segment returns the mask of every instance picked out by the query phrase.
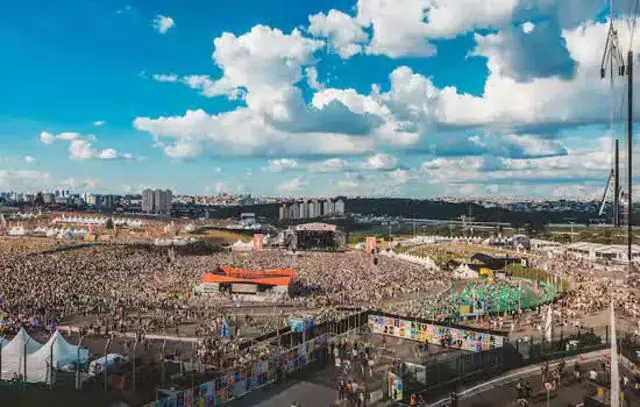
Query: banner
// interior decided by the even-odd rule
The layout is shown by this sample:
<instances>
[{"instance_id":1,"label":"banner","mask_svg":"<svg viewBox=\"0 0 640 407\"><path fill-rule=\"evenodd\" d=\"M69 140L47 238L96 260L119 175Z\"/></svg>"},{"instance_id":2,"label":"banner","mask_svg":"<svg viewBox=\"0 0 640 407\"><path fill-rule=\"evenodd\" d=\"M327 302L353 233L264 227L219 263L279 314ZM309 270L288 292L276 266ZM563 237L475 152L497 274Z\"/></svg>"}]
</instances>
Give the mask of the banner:
<instances>
[{"instance_id":1,"label":"banner","mask_svg":"<svg viewBox=\"0 0 640 407\"><path fill-rule=\"evenodd\" d=\"M307 317L301 318L291 317L290 320L290 326L292 332L300 333L304 330L308 331L314 328L314 321L312 317Z\"/></svg>"},{"instance_id":2,"label":"banner","mask_svg":"<svg viewBox=\"0 0 640 407\"><path fill-rule=\"evenodd\" d=\"M264 235L260 234L254 234L254 239L253 250L256 251L263 251L264 239Z\"/></svg>"},{"instance_id":3,"label":"banner","mask_svg":"<svg viewBox=\"0 0 640 407\"><path fill-rule=\"evenodd\" d=\"M226 316L223 317L223 322L221 332L221 336L226 338L231 336L231 329L228 317Z\"/></svg>"},{"instance_id":4,"label":"banner","mask_svg":"<svg viewBox=\"0 0 640 407\"><path fill-rule=\"evenodd\" d=\"M389 387L388 392L391 400L398 401L402 401L403 397L403 387L402 378L398 376L391 372L389 372Z\"/></svg>"},{"instance_id":5,"label":"banner","mask_svg":"<svg viewBox=\"0 0 640 407\"><path fill-rule=\"evenodd\" d=\"M409 321L397 318L375 315L369 315L368 324L372 333L387 335L415 341L439 344L444 340L446 345L464 350L476 352L502 347L504 341L504 337L487 333L483 333L470 329L455 328L414 321Z\"/></svg>"},{"instance_id":6,"label":"banner","mask_svg":"<svg viewBox=\"0 0 640 407\"><path fill-rule=\"evenodd\" d=\"M214 407L214 383L215 382L211 381L206 383L199 385L194 393L193 398L193 403L194 407Z\"/></svg>"},{"instance_id":7,"label":"banner","mask_svg":"<svg viewBox=\"0 0 640 407\"><path fill-rule=\"evenodd\" d=\"M305 368L309 363L320 358L327 345L326 336L322 335L304 343L282 354L272 356L267 359L258 359L246 368L221 374L215 380L200 385L194 388L181 391L171 396L150 403L145 407L211 407L231 401L268 383L276 380L277 376L278 366L282 366L289 372Z\"/></svg>"},{"instance_id":8,"label":"banner","mask_svg":"<svg viewBox=\"0 0 640 407\"><path fill-rule=\"evenodd\" d=\"M376 237L367 236L365 240L365 249L366 253L372 253L376 250L377 242Z\"/></svg>"}]
</instances>

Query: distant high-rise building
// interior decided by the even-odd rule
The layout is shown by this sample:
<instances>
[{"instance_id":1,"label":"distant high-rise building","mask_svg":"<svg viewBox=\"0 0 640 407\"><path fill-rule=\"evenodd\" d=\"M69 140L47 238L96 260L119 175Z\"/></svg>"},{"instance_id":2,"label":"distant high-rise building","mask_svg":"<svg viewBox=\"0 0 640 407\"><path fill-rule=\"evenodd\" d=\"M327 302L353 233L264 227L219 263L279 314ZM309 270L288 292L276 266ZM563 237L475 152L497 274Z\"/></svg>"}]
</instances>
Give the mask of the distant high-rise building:
<instances>
[{"instance_id":1,"label":"distant high-rise building","mask_svg":"<svg viewBox=\"0 0 640 407\"><path fill-rule=\"evenodd\" d=\"M42 195L44 204L51 204L55 203L55 195L52 193L45 193Z\"/></svg>"},{"instance_id":2,"label":"distant high-rise building","mask_svg":"<svg viewBox=\"0 0 640 407\"><path fill-rule=\"evenodd\" d=\"M345 204L343 200L341 199L339 199L335 201L334 207L334 211L335 215L340 216L344 215L345 213Z\"/></svg>"},{"instance_id":3,"label":"distant high-rise building","mask_svg":"<svg viewBox=\"0 0 640 407\"><path fill-rule=\"evenodd\" d=\"M309 219L315 218L318 216L315 212L315 208L314 201L307 201L307 218L311 218Z\"/></svg>"},{"instance_id":4,"label":"distant high-rise building","mask_svg":"<svg viewBox=\"0 0 640 407\"><path fill-rule=\"evenodd\" d=\"M113 209L115 206L115 196L113 195L103 195L100 203L99 206L104 209Z\"/></svg>"},{"instance_id":5,"label":"distant high-rise building","mask_svg":"<svg viewBox=\"0 0 640 407\"><path fill-rule=\"evenodd\" d=\"M282 220L289 218L289 206L286 204L282 204L279 209L279 219Z\"/></svg>"},{"instance_id":6,"label":"distant high-rise building","mask_svg":"<svg viewBox=\"0 0 640 407\"><path fill-rule=\"evenodd\" d=\"M141 207L143 212L147 213L162 214L170 214L172 205L172 191L168 190L162 190L158 189L156 190L146 189L142 191L142 202Z\"/></svg>"},{"instance_id":7,"label":"distant high-rise building","mask_svg":"<svg viewBox=\"0 0 640 407\"><path fill-rule=\"evenodd\" d=\"M102 195L96 194L86 194L85 199L87 205L98 208L101 204L102 200Z\"/></svg>"},{"instance_id":8,"label":"distant high-rise building","mask_svg":"<svg viewBox=\"0 0 640 407\"><path fill-rule=\"evenodd\" d=\"M289 216L293 219L300 219L301 217L301 212L300 203L296 201L292 203L291 208L291 216Z\"/></svg>"},{"instance_id":9,"label":"distant high-rise building","mask_svg":"<svg viewBox=\"0 0 640 407\"><path fill-rule=\"evenodd\" d=\"M292 203L283 203L279 209L279 220L294 219L311 219L336 215L344 215L345 211L344 201L340 200L335 202L330 199L324 200L314 200L293 201Z\"/></svg>"},{"instance_id":10,"label":"distant high-rise building","mask_svg":"<svg viewBox=\"0 0 640 407\"><path fill-rule=\"evenodd\" d=\"M142 199L141 208L144 213L152 213L154 208L154 191L150 189L146 189L142 191Z\"/></svg>"},{"instance_id":11,"label":"distant high-rise building","mask_svg":"<svg viewBox=\"0 0 640 407\"><path fill-rule=\"evenodd\" d=\"M250 206L255 205L255 199L253 199L250 193L249 195L242 197L239 201L240 206Z\"/></svg>"},{"instance_id":12,"label":"distant high-rise building","mask_svg":"<svg viewBox=\"0 0 640 407\"><path fill-rule=\"evenodd\" d=\"M311 218L317 218L322 216L322 203L316 200L313 200L308 203L308 217Z\"/></svg>"},{"instance_id":13,"label":"distant high-rise building","mask_svg":"<svg viewBox=\"0 0 640 407\"><path fill-rule=\"evenodd\" d=\"M324 216L332 216L334 213L334 204L332 200L328 199L322 203L323 207L322 214Z\"/></svg>"}]
</instances>

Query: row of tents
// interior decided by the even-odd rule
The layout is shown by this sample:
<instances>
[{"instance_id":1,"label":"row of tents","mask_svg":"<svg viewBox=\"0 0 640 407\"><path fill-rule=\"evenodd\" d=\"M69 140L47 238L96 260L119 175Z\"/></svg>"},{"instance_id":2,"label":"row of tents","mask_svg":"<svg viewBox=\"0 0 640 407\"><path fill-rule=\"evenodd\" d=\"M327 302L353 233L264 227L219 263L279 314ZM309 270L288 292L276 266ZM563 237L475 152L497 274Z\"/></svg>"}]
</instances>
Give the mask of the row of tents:
<instances>
[{"instance_id":1,"label":"row of tents","mask_svg":"<svg viewBox=\"0 0 640 407\"><path fill-rule=\"evenodd\" d=\"M398 254L391 251L388 252L382 252L389 256L415 264L422 265L430 269L437 270L439 269L438 265L436 264L434 260L427 256L427 257L418 256L410 253L402 253Z\"/></svg>"},{"instance_id":2,"label":"row of tents","mask_svg":"<svg viewBox=\"0 0 640 407\"><path fill-rule=\"evenodd\" d=\"M56 237L60 239L84 238L89 232L88 230L84 229L56 228L52 228L38 227L32 230L24 228L23 226L14 226L9 229L7 233L10 236L25 236L30 235L52 237Z\"/></svg>"},{"instance_id":3,"label":"row of tents","mask_svg":"<svg viewBox=\"0 0 640 407\"><path fill-rule=\"evenodd\" d=\"M88 349L71 344L56 330L46 343L42 344L29 335L23 327L11 340L0 338L0 380L10 380L16 378L33 383L50 383L55 370L66 369L70 366L79 366L88 362L89 354Z\"/></svg>"},{"instance_id":4,"label":"row of tents","mask_svg":"<svg viewBox=\"0 0 640 407\"><path fill-rule=\"evenodd\" d=\"M53 218L52 223L65 223L92 226L105 226L110 218L115 226L126 226L130 228L141 228L145 225L143 221L139 219L121 218L113 218L102 216L91 217L89 216L68 216L64 215Z\"/></svg>"}]
</instances>

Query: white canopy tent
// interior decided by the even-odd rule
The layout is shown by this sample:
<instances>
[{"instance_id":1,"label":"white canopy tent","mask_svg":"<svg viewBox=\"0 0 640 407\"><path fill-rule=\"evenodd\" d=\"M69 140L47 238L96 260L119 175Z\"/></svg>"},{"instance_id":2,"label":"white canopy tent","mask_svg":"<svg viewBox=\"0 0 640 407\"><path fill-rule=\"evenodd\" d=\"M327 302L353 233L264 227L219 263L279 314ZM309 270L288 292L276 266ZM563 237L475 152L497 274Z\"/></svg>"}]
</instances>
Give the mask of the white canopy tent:
<instances>
[{"instance_id":1,"label":"white canopy tent","mask_svg":"<svg viewBox=\"0 0 640 407\"><path fill-rule=\"evenodd\" d=\"M25 344L26 346L26 382L49 382L51 377L50 365L57 369L65 365L76 362L85 363L89 358L88 350L68 343L57 330L44 345L34 339L22 328L14 338L4 344L1 349L2 355L0 369L2 373L2 379L8 380L15 376L25 376Z\"/></svg>"},{"instance_id":2,"label":"white canopy tent","mask_svg":"<svg viewBox=\"0 0 640 407\"><path fill-rule=\"evenodd\" d=\"M454 278L459 279L475 279L479 277L479 273L476 271L472 269L465 263L466 264L461 264L459 267L454 270Z\"/></svg>"},{"instance_id":3,"label":"white canopy tent","mask_svg":"<svg viewBox=\"0 0 640 407\"><path fill-rule=\"evenodd\" d=\"M32 353L27 356L27 381L32 382L42 382L49 383L51 376L51 372L50 365L57 369L72 362L86 363L89 357L88 350L68 343L57 329L47 342L38 350Z\"/></svg>"},{"instance_id":4,"label":"white canopy tent","mask_svg":"<svg viewBox=\"0 0 640 407\"><path fill-rule=\"evenodd\" d=\"M31 338L24 328L21 328L19 332L7 343L1 349L1 361L0 371L3 379L10 379L15 375L24 375L24 363L25 347L27 356L39 350L42 346L42 344Z\"/></svg>"},{"instance_id":5,"label":"white canopy tent","mask_svg":"<svg viewBox=\"0 0 640 407\"><path fill-rule=\"evenodd\" d=\"M245 243L241 240L240 239L232 245L231 248L232 251L251 251L253 248L253 241L252 241Z\"/></svg>"}]
</instances>

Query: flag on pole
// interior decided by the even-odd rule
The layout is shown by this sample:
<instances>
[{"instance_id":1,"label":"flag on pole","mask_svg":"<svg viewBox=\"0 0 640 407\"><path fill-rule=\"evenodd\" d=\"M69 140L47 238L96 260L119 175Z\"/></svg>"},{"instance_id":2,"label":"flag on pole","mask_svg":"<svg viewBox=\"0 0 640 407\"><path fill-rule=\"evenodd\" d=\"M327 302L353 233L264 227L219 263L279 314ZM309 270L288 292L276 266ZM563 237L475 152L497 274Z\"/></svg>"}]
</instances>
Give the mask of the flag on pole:
<instances>
[{"instance_id":1,"label":"flag on pole","mask_svg":"<svg viewBox=\"0 0 640 407\"><path fill-rule=\"evenodd\" d=\"M549 304L548 309L545 325L545 338L547 342L551 342L552 340L552 327L553 313L552 304Z\"/></svg>"},{"instance_id":2,"label":"flag on pole","mask_svg":"<svg viewBox=\"0 0 640 407\"><path fill-rule=\"evenodd\" d=\"M611 361L610 365L611 367L611 392L610 407L620 407L620 388L618 364L616 331L615 324L615 318L613 294L612 291L610 310L611 343L611 351L610 355Z\"/></svg>"},{"instance_id":3,"label":"flag on pole","mask_svg":"<svg viewBox=\"0 0 640 407\"><path fill-rule=\"evenodd\" d=\"M224 316L223 319L221 334L221 336L226 338L231 336L231 332L229 320L227 316Z\"/></svg>"}]
</instances>

